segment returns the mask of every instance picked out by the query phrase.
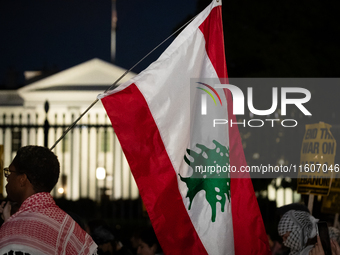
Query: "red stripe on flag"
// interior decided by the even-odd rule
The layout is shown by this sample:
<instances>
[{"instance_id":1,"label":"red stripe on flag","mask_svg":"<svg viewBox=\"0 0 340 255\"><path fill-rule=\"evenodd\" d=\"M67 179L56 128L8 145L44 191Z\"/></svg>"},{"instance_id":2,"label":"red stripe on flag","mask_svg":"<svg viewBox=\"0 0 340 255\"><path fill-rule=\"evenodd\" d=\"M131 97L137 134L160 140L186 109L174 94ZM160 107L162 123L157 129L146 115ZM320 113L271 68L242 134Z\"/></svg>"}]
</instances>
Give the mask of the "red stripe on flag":
<instances>
[{"instance_id":1,"label":"red stripe on flag","mask_svg":"<svg viewBox=\"0 0 340 255\"><path fill-rule=\"evenodd\" d=\"M257 254L262 255L267 254L271 254L266 233L265 230L261 213L258 206L257 199L255 195L250 177L248 173L244 173L242 178L236 178L241 176L237 173L231 173L231 180L230 184L231 188L231 198L234 235L235 255L252 254ZM233 125L232 127L229 127L229 137L230 165L235 166L238 170L242 166L246 166L247 164L244 155L242 143L237 125ZM229 90L225 91L228 104L228 116L231 116L233 122L236 123L236 118L233 114L232 97ZM250 245L244 245L245 242Z\"/></svg>"},{"instance_id":2,"label":"red stripe on flag","mask_svg":"<svg viewBox=\"0 0 340 255\"><path fill-rule=\"evenodd\" d=\"M222 13L222 6L217 6L211 10L210 14L200 26L199 28L203 34L205 39L206 45L205 44L206 51L216 71L219 78L226 78L228 77L226 64L225 57L224 40L223 36Z\"/></svg>"},{"instance_id":3,"label":"red stripe on flag","mask_svg":"<svg viewBox=\"0 0 340 255\"><path fill-rule=\"evenodd\" d=\"M106 97L101 100L105 108L120 142L133 174L139 189L140 194L146 207L151 221L161 245L167 254L207 254L203 245L193 226L183 202L182 197L178 189L177 177L167 153L158 129L152 115L144 98L134 83L123 90L112 95Z\"/></svg>"},{"instance_id":4,"label":"red stripe on flag","mask_svg":"<svg viewBox=\"0 0 340 255\"><path fill-rule=\"evenodd\" d=\"M231 173L231 198L235 251L235 255L254 254L270 254L269 246L262 218L249 174L244 178L234 178L241 176L236 176ZM222 83L228 83L227 78L228 77L225 57L223 31L222 18L222 6L218 6L213 9L205 21L201 24L200 29L204 36L206 43L206 49L208 56L218 75ZM235 166L238 170L242 166L247 165L244 155L242 144L237 124L229 128L229 139L230 165ZM237 118L233 115L232 98L229 90L225 90L228 104L228 117L235 123ZM215 24L210 26L210 23Z\"/></svg>"}]
</instances>

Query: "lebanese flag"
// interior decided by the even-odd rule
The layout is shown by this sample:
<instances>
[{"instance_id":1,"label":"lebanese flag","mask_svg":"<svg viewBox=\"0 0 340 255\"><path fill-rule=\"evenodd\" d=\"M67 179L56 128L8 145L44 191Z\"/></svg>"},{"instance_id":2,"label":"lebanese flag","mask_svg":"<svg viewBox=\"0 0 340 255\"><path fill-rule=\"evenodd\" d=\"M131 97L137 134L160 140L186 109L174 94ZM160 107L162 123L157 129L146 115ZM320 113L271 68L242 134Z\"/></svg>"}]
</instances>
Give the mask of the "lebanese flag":
<instances>
[{"instance_id":1,"label":"lebanese flag","mask_svg":"<svg viewBox=\"0 0 340 255\"><path fill-rule=\"evenodd\" d=\"M237 121L232 114L232 100L230 92L215 87L227 77L227 73L224 49L221 9L221 0L215 0L189 24L159 58L146 69L134 78L115 89L99 96L107 112L128 161L154 229L165 254L214 254L229 255L269 254L269 247L261 215L249 176L236 176L230 171L230 167L238 168L246 164L237 125L213 125L214 118Z\"/></svg>"}]
</instances>

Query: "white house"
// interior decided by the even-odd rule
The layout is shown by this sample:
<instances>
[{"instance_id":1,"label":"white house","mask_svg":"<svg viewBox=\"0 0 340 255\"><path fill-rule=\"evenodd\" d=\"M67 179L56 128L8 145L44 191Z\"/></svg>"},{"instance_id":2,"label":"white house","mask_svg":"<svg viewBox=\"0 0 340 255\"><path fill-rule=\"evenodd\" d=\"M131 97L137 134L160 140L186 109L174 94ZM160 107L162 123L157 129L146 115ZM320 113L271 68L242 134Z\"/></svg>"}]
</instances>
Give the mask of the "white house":
<instances>
[{"instance_id":1,"label":"white house","mask_svg":"<svg viewBox=\"0 0 340 255\"><path fill-rule=\"evenodd\" d=\"M60 138L66 128L78 118L96 99L97 95L109 88L126 70L98 59L93 59L25 86L15 91L0 91L0 142L4 147L4 167L8 166L15 155L15 151L21 146L28 145L44 145L44 131L43 127L46 117L50 126L48 130L48 145L49 149ZM112 199L138 198L138 190L135 183L119 143L104 109L99 100L80 120L77 125L56 146L53 150L58 157L61 165L61 177L52 194L57 197L62 196L74 200L81 198L99 199L99 195L104 193ZM129 72L119 83L125 82L135 75ZM44 107L47 100L49 107L47 114ZM1 174L0 183L6 182ZM3 185L2 192L6 195Z\"/></svg>"}]
</instances>

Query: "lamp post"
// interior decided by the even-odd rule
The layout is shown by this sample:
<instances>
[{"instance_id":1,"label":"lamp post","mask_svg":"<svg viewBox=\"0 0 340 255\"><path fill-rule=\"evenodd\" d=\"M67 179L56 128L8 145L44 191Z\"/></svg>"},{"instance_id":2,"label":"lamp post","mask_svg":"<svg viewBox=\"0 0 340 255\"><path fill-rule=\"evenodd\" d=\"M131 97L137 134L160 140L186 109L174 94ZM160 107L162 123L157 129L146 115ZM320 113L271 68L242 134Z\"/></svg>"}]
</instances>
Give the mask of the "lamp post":
<instances>
[{"instance_id":1,"label":"lamp post","mask_svg":"<svg viewBox=\"0 0 340 255\"><path fill-rule=\"evenodd\" d=\"M98 167L96 170L96 178L99 180L104 180L106 177L106 170L102 167Z\"/></svg>"},{"instance_id":2,"label":"lamp post","mask_svg":"<svg viewBox=\"0 0 340 255\"><path fill-rule=\"evenodd\" d=\"M63 174L61 176L61 187L59 187L57 191L58 191L58 193L62 195L63 199L64 198L66 197L67 183L67 175Z\"/></svg>"},{"instance_id":3,"label":"lamp post","mask_svg":"<svg viewBox=\"0 0 340 255\"><path fill-rule=\"evenodd\" d=\"M100 203L105 197L105 193L106 189L105 185L106 179L106 172L105 168L101 167L98 167L96 170L96 177L99 182L104 182L104 185L98 185L100 197Z\"/></svg>"}]
</instances>

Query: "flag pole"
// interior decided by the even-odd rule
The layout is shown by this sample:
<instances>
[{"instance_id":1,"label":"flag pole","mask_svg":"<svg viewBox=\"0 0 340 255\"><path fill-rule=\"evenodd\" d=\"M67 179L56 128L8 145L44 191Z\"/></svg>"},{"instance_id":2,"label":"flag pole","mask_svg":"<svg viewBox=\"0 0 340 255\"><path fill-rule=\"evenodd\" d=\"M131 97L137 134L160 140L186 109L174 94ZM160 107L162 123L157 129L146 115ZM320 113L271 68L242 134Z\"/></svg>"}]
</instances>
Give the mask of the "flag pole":
<instances>
[{"instance_id":1,"label":"flag pole","mask_svg":"<svg viewBox=\"0 0 340 255\"><path fill-rule=\"evenodd\" d=\"M148 53L135 64L129 69L124 72L110 87L103 92L104 93L105 93L115 87L118 82L140 63L152 53L163 44L177 33L180 31L193 20L195 19L197 15L191 19L179 28L174 32L155 47ZM61 141L72 128L74 128L78 121L99 101L98 97L78 118L67 128L61 136L53 145L49 150L53 150L57 144Z\"/></svg>"}]
</instances>

